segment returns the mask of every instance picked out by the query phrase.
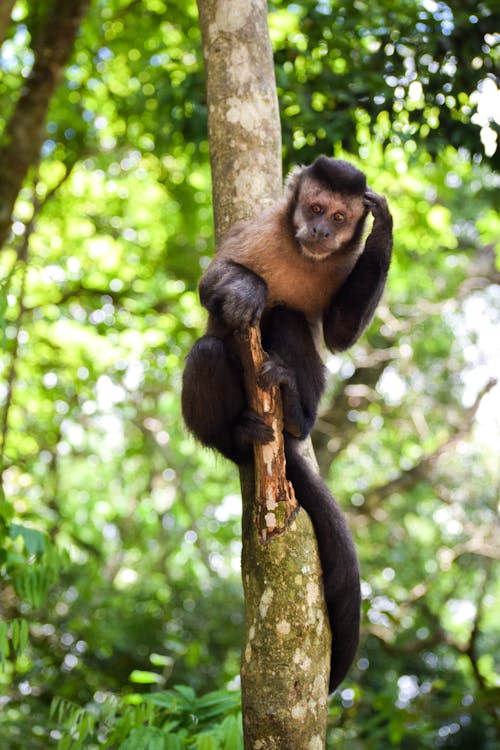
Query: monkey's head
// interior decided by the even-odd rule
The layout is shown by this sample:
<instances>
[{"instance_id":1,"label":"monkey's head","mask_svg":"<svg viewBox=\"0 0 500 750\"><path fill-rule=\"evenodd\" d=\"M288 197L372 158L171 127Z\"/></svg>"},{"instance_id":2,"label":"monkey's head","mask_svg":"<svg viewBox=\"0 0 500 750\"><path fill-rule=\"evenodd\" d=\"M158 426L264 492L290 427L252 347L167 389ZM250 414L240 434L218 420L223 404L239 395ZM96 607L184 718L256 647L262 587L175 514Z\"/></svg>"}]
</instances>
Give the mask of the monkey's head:
<instances>
[{"instance_id":1,"label":"monkey's head","mask_svg":"<svg viewBox=\"0 0 500 750\"><path fill-rule=\"evenodd\" d=\"M365 174L347 162L321 156L311 166L298 168L291 173L286 183L289 201L289 220L292 225L294 236L303 255L313 261L322 261L334 254L356 248L360 239L368 211L363 200L367 187Z\"/></svg>"}]
</instances>

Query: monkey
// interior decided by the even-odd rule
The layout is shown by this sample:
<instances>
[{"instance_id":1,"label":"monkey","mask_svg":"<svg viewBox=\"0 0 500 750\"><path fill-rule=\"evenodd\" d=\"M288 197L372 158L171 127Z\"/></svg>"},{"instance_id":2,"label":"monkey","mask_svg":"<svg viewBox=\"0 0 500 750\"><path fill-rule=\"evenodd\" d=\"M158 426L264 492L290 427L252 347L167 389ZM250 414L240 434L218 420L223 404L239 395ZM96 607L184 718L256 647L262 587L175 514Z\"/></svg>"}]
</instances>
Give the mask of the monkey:
<instances>
[{"instance_id":1,"label":"monkey","mask_svg":"<svg viewBox=\"0 0 500 750\"><path fill-rule=\"evenodd\" d=\"M310 166L296 167L286 180L283 198L254 218L235 224L224 236L199 285L200 302L209 311L206 334L196 341L186 359L181 397L184 420L188 429L203 443L239 465L251 460L254 444L265 444L273 440L273 430L246 403L242 366L235 345L235 333L260 325L262 345L267 357L258 376L261 387L279 386L282 395L286 473L292 484L299 504L310 516L317 540L333 646L329 688L332 693L346 676L359 644L361 599L359 566L354 543L345 518L321 477L310 468L298 449L301 440L311 434L325 382L321 339L332 352L342 352L356 342L372 318L385 286L392 253L392 218L385 198L368 188L365 174L348 162L320 155ZM374 218L371 231L363 243L366 220L370 212Z\"/></svg>"}]
</instances>

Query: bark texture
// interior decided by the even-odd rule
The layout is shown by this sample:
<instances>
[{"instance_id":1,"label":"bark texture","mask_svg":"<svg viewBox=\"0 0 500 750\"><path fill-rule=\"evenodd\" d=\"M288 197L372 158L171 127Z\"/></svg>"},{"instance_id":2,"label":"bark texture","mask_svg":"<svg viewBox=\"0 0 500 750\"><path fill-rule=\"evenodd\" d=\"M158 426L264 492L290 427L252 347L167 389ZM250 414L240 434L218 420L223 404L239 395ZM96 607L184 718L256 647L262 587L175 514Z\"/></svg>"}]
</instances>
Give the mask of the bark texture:
<instances>
[{"instance_id":1,"label":"bark texture","mask_svg":"<svg viewBox=\"0 0 500 750\"><path fill-rule=\"evenodd\" d=\"M90 0L55 0L52 8L47 15L44 26L33 45L34 63L2 138L0 149L0 249L4 244L8 236L12 218L12 212L15 201L30 167L37 162L45 136L45 127L50 101L62 75L64 67L70 56L81 20Z\"/></svg>"},{"instance_id":2,"label":"bark texture","mask_svg":"<svg viewBox=\"0 0 500 750\"><path fill-rule=\"evenodd\" d=\"M262 355L258 332L251 331L240 343L250 404L275 426L276 444L255 450L255 466L244 466L240 471L243 499L243 542L242 571L245 596L245 641L241 667L245 749L321 750L325 745L327 696L330 658L330 634L322 589L321 572L313 529L305 512L297 512L294 497L285 478L279 393L264 394L256 387L255 373ZM262 0L198 0L207 82L207 98L216 234L217 240L236 221L253 216L266 206L275 202L282 190L281 157L281 134L272 55L267 26L267 4Z\"/></svg>"},{"instance_id":3,"label":"bark texture","mask_svg":"<svg viewBox=\"0 0 500 750\"><path fill-rule=\"evenodd\" d=\"M272 204L282 189L281 156L281 134L271 46L267 26L267 4L262 0L198 0L198 5L203 41L207 88L208 123L212 172L216 238L220 237L235 221L253 216L266 205Z\"/></svg>"}]
</instances>

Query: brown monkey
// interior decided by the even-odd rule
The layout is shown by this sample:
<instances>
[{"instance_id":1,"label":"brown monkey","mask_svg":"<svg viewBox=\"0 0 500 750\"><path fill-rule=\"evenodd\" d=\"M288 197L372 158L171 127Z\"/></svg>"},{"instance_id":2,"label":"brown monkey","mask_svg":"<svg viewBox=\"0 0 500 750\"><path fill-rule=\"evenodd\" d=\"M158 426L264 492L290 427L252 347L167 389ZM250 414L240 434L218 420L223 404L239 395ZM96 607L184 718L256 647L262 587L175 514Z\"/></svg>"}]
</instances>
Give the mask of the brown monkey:
<instances>
[{"instance_id":1,"label":"brown monkey","mask_svg":"<svg viewBox=\"0 0 500 750\"><path fill-rule=\"evenodd\" d=\"M342 351L354 343L370 321L384 288L392 250L392 220L385 199L367 188L365 174L345 161L321 157L308 167L297 168L287 179L285 197L269 210L230 229L200 283L200 299L209 312L207 334L197 341L188 357L184 374L182 400L185 423L200 441L238 463L251 459L253 443L268 443L273 431L246 404L241 365L234 344L234 332L260 324L263 346L269 356L260 373L261 386L280 385L283 400L287 475L292 482L298 501L310 515L318 541L328 613L334 644L329 688L333 691L345 676L354 657L359 639L360 607L359 569L354 545L344 517L320 477L313 473L297 450L297 440L306 437L313 428L324 383L324 367L318 351L322 332L329 350ZM371 233L363 244L363 233L368 212L375 216Z\"/></svg>"}]
</instances>

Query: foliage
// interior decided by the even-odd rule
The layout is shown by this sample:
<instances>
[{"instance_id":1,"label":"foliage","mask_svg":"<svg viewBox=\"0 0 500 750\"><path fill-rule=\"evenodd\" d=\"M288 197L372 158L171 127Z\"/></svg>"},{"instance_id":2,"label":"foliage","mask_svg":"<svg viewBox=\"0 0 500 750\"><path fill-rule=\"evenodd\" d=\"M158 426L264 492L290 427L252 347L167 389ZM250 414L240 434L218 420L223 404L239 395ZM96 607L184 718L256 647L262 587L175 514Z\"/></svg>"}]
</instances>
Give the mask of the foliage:
<instances>
[{"instance_id":1,"label":"foliage","mask_svg":"<svg viewBox=\"0 0 500 750\"><path fill-rule=\"evenodd\" d=\"M195 748L199 750L238 750L243 747L242 740L240 701L238 693L226 691L215 691L197 699L193 690L186 686L176 686L173 690L147 694L129 694L125 700L118 701L114 698L105 698L100 704L84 709L58 698L53 701L51 712L57 718L59 726L66 727L57 746L60 750L98 747L114 747L118 750L180 750L184 748Z\"/></svg>"},{"instance_id":2,"label":"foliage","mask_svg":"<svg viewBox=\"0 0 500 750\"><path fill-rule=\"evenodd\" d=\"M0 255L0 443L1 449L0 556L0 748L31 750L81 742L122 746L224 747L236 731L237 706L223 689L238 673L242 612L239 572L239 502L236 470L196 447L181 425L179 398L182 361L206 319L197 301L196 283L212 252L210 182L199 36L194 2L95 0L85 18L69 65L50 105L42 154L17 197L11 235ZM350 353L328 358L329 384L314 441L323 471L351 520L362 564L364 617L362 645L353 674L330 703L332 748L495 748L498 652L495 606L499 584L494 566L498 484L498 387L490 382L497 360L499 222L495 202L497 153L485 155L480 135L491 137L498 125L478 119L473 110L484 105L475 88L493 80L495 52L491 19L494 4L380 3L272 3L270 18L283 123L285 163L306 162L320 151L346 156L364 169L373 188L387 194L395 219L396 248L387 293L370 330ZM51 16L53 2L17 0L0 59L0 139L32 63L32 41Z\"/></svg>"},{"instance_id":3,"label":"foliage","mask_svg":"<svg viewBox=\"0 0 500 750\"><path fill-rule=\"evenodd\" d=\"M435 155L448 145L467 148L473 154L484 154L478 138L478 124L485 127L484 137L495 140L499 130L498 123L488 122L478 110L477 88L496 89L490 77L498 66L498 39L493 27L494 5L489 3L465 2L454 8L441 2L416 2L409 0L395 4L387 0L352 0L342 3L330 0L314 3L273 2L270 19L271 32L276 51L278 89L282 106L285 143L303 151L306 162L331 142L340 143L349 151L356 152L364 146L358 129L368 126L372 134L386 144L396 144L404 147L410 159L424 140L426 152ZM490 154L498 165L498 152Z\"/></svg>"}]
</instances>

